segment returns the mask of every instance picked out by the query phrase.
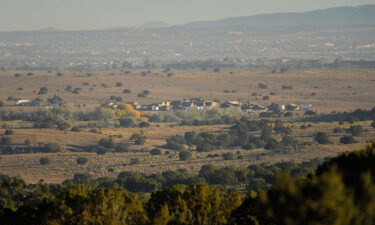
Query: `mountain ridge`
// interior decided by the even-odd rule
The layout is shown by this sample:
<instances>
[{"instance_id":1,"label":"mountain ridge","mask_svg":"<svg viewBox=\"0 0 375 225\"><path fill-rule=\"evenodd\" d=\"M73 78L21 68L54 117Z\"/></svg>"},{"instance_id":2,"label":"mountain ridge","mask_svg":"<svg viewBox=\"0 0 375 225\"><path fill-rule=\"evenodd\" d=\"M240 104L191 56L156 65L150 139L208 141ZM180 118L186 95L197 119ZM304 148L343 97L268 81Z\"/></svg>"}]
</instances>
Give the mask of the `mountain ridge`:
<instances>
[{"instance_id":1,"label":"mountain ridge","mask_svg":"<svg viewBox=\"0 0 375 225\"><path fill-rule=\"evenodd\" d=\"M167 23L160 21L155 21L136 26L118 27L87 30L64 30L52 27L43 28L38 30L3 31L0 31L0 33L27 32L47 32L51 33L58 32L78 32L101 31L107 31L133 29L133 30L142 29L153 29L186 28L190 29L199 28L234 28L239 27L260 28L264 27L289 26L320 26L353 26L357 25L368 26L375 26L375 4L370 4L370 5L339 7L302 12L292 12L270 13L252 15L226 18L217 20L205 21L194 21L189 23L178 25L168 25Z\"/></svg>"},{"instance_id":2,"label":"mountain ridge","mask_svg":"<svg viewBox=\"0 0 375 225\"><path fill-rule=\"evenodd\" d=\"M319 26L361 25L375 25L375 3L370 5L365 5L354 7L337 7L304 12L274 13L260 14L249 16L234 17L210 21L197 21L181 25L180 27L191 28L208 28L236 26L247 26L251 27L270 26L298 26L302 25Z\"/></svg>"}]
</instances>

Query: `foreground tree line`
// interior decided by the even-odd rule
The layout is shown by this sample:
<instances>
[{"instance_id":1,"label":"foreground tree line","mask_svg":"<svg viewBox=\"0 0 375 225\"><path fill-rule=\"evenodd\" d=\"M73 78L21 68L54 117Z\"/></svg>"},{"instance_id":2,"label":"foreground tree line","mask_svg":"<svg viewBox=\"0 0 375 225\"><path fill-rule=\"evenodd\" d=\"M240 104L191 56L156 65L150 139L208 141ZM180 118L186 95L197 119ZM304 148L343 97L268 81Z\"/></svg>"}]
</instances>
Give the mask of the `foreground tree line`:
<instances>
[{"instance_id":1,"label":"foreground tree line","mask_svg":"<svg viewBox=\"0 0 375 225\"><path fill-rule=\"evenodd\" d=\"M317 166L321 164L324 160L315 159L308 162L298 164L289 162L284 162L271 165L252 165L247 168L243 168L225 167L219 168L209 164L202 166L198 174L190 173L187 169L169 170L159 173L149 175L137 172L124 171L118 174L117 178L104 177L94 178L89 174L75 174L73 179L64 180L63 185L79 184L93 186L97 186L109 188L122 187L131 192L136 193L144 192L151 193L176 184L191 185L201 183L205 183L222 187L237 191L246 190L265 190L270 188L275 179L276 174L288 171L292 177L296 177L305 176L314 172Z\"/></svg>"},{"instance_id":2,"label":"foreground tree line","mask_svg":"<svg viewBox=\"0 0 375 225\"><path fill-rule=\"evenodd\" d=\"M375 142L364 150L351 152L332 159L319 166L315 173L305 177L292 178L286 173L277 176L270 190L263 190L251 191L245 196L237 192L229 192L217 187L206 184L193 184L189 186L178 184L167 187L148 196L141 194L131 194L122 188L116 187L109 188L96 186L71 184L64 185L42 184L29 185L19 178L2 176L0 180L0 221L4 224L100 224L169 225L188 225L192 224L209 225L231 224L236 225L244 224L249 225L276 225L313 224L342 225L346 224L371 225L375 222Z\"/></svg>"}]
</instances>

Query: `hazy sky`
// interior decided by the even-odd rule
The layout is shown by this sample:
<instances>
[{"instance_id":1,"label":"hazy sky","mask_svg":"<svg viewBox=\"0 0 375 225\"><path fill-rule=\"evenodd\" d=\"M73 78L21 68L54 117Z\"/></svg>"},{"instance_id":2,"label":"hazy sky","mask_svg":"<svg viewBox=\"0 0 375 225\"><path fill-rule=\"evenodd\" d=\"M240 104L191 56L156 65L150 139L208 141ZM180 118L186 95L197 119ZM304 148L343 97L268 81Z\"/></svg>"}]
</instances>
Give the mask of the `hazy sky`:
<instances>
[{"instance_id":1,"label":"hazy sky","mask_svg":"<svg viewBox=\"0 0 375 225\"><path fill-rule=\"evenodd\" d=\"M0 0L0 31L29 30L51 27L67 30L95 29L138 25L153 21L162 21L172 25L201 20L212 20L230 17L252 15L261 13L282 12L296 12L340 6L350 6L366 4L375 4L375 0Z\"/></svg>"}]
</instances>

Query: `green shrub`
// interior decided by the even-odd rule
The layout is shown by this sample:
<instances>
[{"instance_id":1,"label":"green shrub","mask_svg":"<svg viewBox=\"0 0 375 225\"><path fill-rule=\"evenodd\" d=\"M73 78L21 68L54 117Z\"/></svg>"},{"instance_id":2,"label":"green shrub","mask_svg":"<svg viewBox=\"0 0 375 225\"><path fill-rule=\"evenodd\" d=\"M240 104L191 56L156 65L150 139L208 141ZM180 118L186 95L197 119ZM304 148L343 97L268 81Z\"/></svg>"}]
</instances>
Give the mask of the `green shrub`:
<instances>
[{"instance_id":1,"label":"green shrub","mask_svg":"<svg viewBox=\"0 0 375 225\"><path fill-rule=\"evenodd\" d=\"M28 139L27 138L24 142L25 145L31 145L31 141Z\"/></svg>"},{"instance_id":2,"label":"green shrub","mask_svg":"<svg viewBox=\"0 0 375 225\"><path fill-rule=\"evenodd\" d=\"M76 161L78 165L79 164L82 165L87 163L88 161L88 159L83 157L79 157L79 159L78 157Z\"/></svg>"},{"instance_id":3,"label":"green shrub","mask_svg":"<svg viewBox=\"0 0 375 225\"><path fill-rule=\"evenodd\" d=\"M5 135L10 135L14 134L14 131L12 130L5 130Z\"/></svg>"},{"instance_id":4,"label":"green shrub","mask_svg":"<svg viewBox=\"0 0 375 225\"><path fill-rule=\"evenodd\" d=\"M61 150L61 148L59 144L55 143L51 143L47 144L43 147L45 147L45 151L48 152L54 153L62 151Z\"/></svg>"},{"instance_id":5,"label":"green shrub","mask_svg":"<svg viewBox=\"0 0 375 225\"><path fill-rule=\"evenodd\" d=\"M71 129L71 131L75 132L79 132L83 130L82 127L78 126L73 126Z\"/></svg>"},{"instance_id":6,"label":"green shrub","mask_svg":"<svg viewBox=\"0 0 375 225\"><path fill-rule=\"evenodd\" d=\"M323 132L318 132L317 134L316 132L314 139L315 137L315 141L319 144L326 144L330 143L329 136L328 137L327 133Z\"/></svg>"},{"instance_id":7,"label":"green shrub","mask_svg":"<svg viewBox=\"0 0 375 225\"><path fill-rule=\"evenodd\" d=\"M40 166L41 165L46 165L50 164L50 159L46 157L43 157L39 159Z\"/></svg>"},{"instance_id":8,"label":"green shrub","mask_svg":"<svg viewBox=\"0 0 375 225\"><path fill-rule=\"evenodd\" d=\"M129 144L125 143L118 143L120 144L116 144L115 148L115 152L120 152L118 153L124 152L128 152L129 150Z\"/></svg>"},{"instance_id":9,"label":"green shrub","mask_svg":"<svg viewBox=\"0 0 375 225\"><path fill-rule=\"evenodd\" d=\"M138 158L132 158L131 160L130 158L130 163L131 165L140 164L140 159Z\"/></svg>"},{"instance_id":10,"label":"green shrub","mask_svg":"<svg viewBox=\"0 0 375 225\"><path fill-rule=\"evenodd\" d=\"M188 151L181 151L179 154L179 159L182 161L190 160L192 157L192 153Z\"/></svg>"},{"instance_id":11,"label":"green shrub","mask_svg":"<svg viewBox=\"0 0 375 225\"><path fill-rule=\"evenodd\" d=\"M141 145L145 144L146 140L146 137L145 136L141 136L137 138L134 143L136 144L134 145Z\"/></svg>"},{"instance_id":12,"label":"green shrub","mask_svg":"<svg viewBox=\"0 0 375 225\"><path fill-rule=\"evenodd\" d=\"M129 89L124 89L122 92L125 94L130 94L131 92L131 90Z\"/></svg>"},{"instance_id":13,"label":"green shrub","mask_svg":"<svg viewBox=\"0 0 375 225\"><path fill-rule=\"evenodd\" d=\"M150 153L152 155L161 155L162 153L161 149L157 148L155 148L151 150Z\"/></svg>"},{"instance_id":14,"label":"green shrub","mask_svg":"<svg viewBox=\"0 0 375 225\"><path fill-rule=\"evenodd\" d=\"M0 140L1 144L10 144L11 142L11 138L9 137L2 137Z\"/></svg>"},{"instance_id":15,"label":"green shrub","mask_svg":"<svg viewBox=\"0 0 375 225\"><path fill-rule=\"evenodd\" d=\"M363 127L361 125L357 125L355 126L350 126L350 127L347 131L353 135L353 136L357 136L361 135L363 131Z\"/></svg>"},{"instance_id":16,"label":"green shrub","mask_svg":"<svg viewBox=\"0 0 375 225\"><path fill-rule=\"evenodd\" d=\"M356 142L353 136L344 136L340 138L340 143L345 144L352 144Z\"/></svg>"},{"instance_id":17,"label":"green shrub","mask_svg":"<svg viewBox=\"0 0 375 225\"><path fill-rule=\"evenodd\" d=\"M236 155L232 153L228 153L230 152L226 153L223 153L222 156L224 160L232 160L236 159Z\"/></svg>"}]
</instances>

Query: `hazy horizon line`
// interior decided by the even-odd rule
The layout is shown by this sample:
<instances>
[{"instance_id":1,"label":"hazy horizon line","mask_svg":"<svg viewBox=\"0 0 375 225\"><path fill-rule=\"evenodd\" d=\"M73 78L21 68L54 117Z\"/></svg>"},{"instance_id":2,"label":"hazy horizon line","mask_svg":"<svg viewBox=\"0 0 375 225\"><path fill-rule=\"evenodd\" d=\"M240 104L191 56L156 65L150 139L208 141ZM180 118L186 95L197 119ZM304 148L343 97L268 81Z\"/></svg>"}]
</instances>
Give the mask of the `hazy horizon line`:
<instances>
[{"instance_id":1,"label":"hazy horizon line","mask_svg":"<svg viewBox=\"0 0 375 225\"><path fill-rule=\"evenodd\" d=\"M357 5L353 6L349 5L332 7L324 8L319 8L310 10L292 11L280 11L261 13L257 13L245 15L241 15L228 17L223 17L214 19L202 20L193 20L188 22L177 24L170 24L164 21L158 20L151 21L144 23L136 25L116 26L110 27L112 26L98 28L76 29L62 29L57 26L51 26L41 27L36 29L4 30L0 30L0 33L23 32L34 32L46 30L56 30L56 32L73 32L96 31L108 30L121 29L158 29L156 28L142 28L142 26L154 23L162 23L166 24L165 28L168 27L173 27L186 25L191 23L200 22L210 22L223 20L232 18L236 18L256 16L262 15L283 14L300 14L317 11L324 10L339 8L355 8L369 6L375 6L375 4L364 4L362 5Z\"/></svg>"}]
</instances>

